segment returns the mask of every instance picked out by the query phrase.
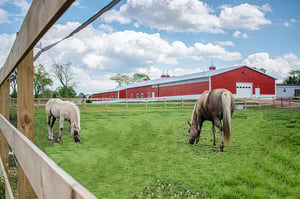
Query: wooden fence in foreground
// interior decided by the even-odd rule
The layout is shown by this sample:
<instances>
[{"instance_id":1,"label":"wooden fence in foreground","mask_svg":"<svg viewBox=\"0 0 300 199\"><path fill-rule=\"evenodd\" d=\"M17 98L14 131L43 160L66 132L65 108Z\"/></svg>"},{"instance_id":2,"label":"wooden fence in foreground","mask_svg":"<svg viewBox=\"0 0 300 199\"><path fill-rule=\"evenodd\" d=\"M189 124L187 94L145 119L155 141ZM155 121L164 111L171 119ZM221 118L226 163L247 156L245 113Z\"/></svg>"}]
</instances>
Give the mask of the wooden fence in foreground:
<instances>
[{"instance_id":1,"label":"wooden fence in foreground","mask_svg":"<svg viewBox=\"0 0 300 199\"><path fill-rule=\"evenodd\" d=\"M193 108L197 98L155 98L133 99L106 99L92 98L88 99L70 98L64 98L61 100L71 101L78 105L80 109L84 110L89 109L102 109L106 111L116 109L120 109L128 111L130 109L145 109L146 112L152 109L179 109L182 111L185 109L189 109ZM239 98L235 99L235 103L236 109L254 109L277 108L300 108L300 97L278 98L272 98ZM44 109L45 105L49 98L34 98L34 108L38 110L40 109ZM16 109L17 103L17 99L11 98L10 103L12 108Z\"/></svg>"},{"instance_id":2,"label":"wooden fence in foreground","mask_svg":"<svg viewBox=\"0 0 300 199\"><path fill-rule=\"evenodd\" d=\"M9 54L5 62L0 71L0 133L1 137L0 144L0 154L1 158L0 169L4 179L5 189L5 197L10 199L14 198L7 176L9 155L9 147L13 150L18 162L18 179L17 192L15 196L21 199L35 199L36 197L44 199L61 198L65 199L70 198L83 199L96 197L60 168L44 153L34 145L34 110L33 85L33 48L46 32L72 4L75 0L48 0L44 1L38 0L33 0L26 16L19 31ZM17 103L17 129L8 121L10 108L10 103L9 92L10 86L9 79L10 75L17 67L18 96Z\"/></svg>"}]
</instances>

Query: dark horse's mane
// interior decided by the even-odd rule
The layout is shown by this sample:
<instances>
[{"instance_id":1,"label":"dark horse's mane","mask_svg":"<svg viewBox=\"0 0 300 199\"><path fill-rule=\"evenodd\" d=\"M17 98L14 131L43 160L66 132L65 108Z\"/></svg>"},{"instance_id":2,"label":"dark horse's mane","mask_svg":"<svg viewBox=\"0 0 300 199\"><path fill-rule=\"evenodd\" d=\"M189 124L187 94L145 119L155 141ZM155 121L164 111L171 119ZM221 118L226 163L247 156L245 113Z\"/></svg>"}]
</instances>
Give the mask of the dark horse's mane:
<instances>
[{"instance_id":1,"label":"dark horse's mane","mask_svg":"<svg viewBox=\"0 0 300 199\"><path fill-rule=\"evenodd\" d=\"M214 127L216 126L219 130L221 135L222 141L220 151L223 151L223 143L224 137L228 144L230 144L231 130L230 123L231 125L231 119L234 109L234 100L233 96L229 90L223 89L216 89L211 91L205 91L197 101L195 104L193 112L189 130L190 134L190 144L198 144L199 139L201 131L202 123L206 120L212 121L213 125L214 143L213 145L215 146L215 131ZM221 120L223 120L223 126L221 121Z\"/></svg>"}]
</instances>

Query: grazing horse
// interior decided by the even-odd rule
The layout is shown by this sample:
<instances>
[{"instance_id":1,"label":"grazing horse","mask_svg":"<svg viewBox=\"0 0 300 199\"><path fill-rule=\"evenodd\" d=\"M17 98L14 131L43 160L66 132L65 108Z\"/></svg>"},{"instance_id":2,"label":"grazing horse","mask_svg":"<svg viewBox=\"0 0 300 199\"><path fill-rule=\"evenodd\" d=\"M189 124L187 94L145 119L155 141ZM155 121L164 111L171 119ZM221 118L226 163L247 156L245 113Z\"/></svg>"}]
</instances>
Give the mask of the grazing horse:
<instances>
[{"instance_id":1,"label":"grazing horse","mask_svg":"<svg viewBox=\"0 0 300 199\"><path fill-rule=\"evenodd\" d=\"M216 147L215 126L219 129L220 137L221 135L220 153L222 153L224 148L224 136L227 143L230 144L231 130L231 118L234 111L234 98L231 92L225 89L216 89L211 91L205 91L199 98L196 103L192 115L191 122L192 123L188 122L189 126L189 130L188 130L190 134L189 139L189 143L192 144L197 145L199 141L202 125L205 120L212 121L213 143L213 147ZM223 119L223 127L221 121Z\"/></svg>"},{"instance_id":2,"label":"grazing horse","mask_svg":"<svg viewBox=\"0 0 300 199\"><path fill-rule=\"evenodd\" d=\"M80 113L78 107L72 102L67 101L63 101L59 99L50 99L46 104L46 109L48 128L48 138L49 140L53 140L53 127L57 117L58 118L60 119L59 134L57 141L60 143L62 142L61 135L62 137L62 132L64 125L64 121L69 121L71 128L71 134L75 142L81 142L79 134L80 134ZM53 117L52 122L51 121L51 117L52 119Z\"/></svg>"}]
</instances>

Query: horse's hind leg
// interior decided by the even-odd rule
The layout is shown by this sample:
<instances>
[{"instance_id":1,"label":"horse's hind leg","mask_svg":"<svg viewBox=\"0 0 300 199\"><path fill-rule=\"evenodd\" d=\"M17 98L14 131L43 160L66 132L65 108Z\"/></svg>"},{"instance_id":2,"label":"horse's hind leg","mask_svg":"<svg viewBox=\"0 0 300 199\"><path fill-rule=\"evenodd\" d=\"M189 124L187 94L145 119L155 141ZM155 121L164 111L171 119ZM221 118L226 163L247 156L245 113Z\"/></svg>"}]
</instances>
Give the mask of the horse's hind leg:
<instances>
[{"instance_id":1,"label":"horse's hind leg","mask_svg":"<svg viewBox=\"0 0 300 199\"><path fill-rule=\"evenodd\" d=\"M212 147L214 147L215 149L216 145L216 139L215 134L216 132L214 122L212 122L212 127L213 139L213 143Z\"/></svg>"},{"instance_id":2,"label":"horse's hind leg","mask_svg":"<svg viewBox=\"0 0 300 199\"><path fill-rule=\"evenodd\" d=\"M224 135L221 122L219 119L215 119L214 121L215 125L219 130L220 135L221 139L220 149L219 152L222 153L223 153L224 149Z\"/></svg>"}]
</instances>

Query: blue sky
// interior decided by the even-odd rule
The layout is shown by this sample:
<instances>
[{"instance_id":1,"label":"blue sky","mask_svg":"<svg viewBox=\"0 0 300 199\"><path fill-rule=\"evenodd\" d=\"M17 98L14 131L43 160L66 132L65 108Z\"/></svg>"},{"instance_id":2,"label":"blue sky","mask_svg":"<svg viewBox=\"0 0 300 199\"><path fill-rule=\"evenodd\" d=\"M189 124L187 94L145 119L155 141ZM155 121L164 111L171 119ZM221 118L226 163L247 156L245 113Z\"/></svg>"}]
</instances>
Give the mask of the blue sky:
<instances>
[{"instance_id":1,"label":"blue sky","mask_svg":"<svg viewBox=\"0 0 300 199\"><path fill-rule=\"evenodd\" d=\"M278 83L288 76L289 70L300 70L300 44L299 40L300 26L300 0L294 0L247 0L222 0L207 0L203 1L193 0L123 0L110 11L105 14L81 32L59 44L39 57L34 64L43 64L49 73L53 76L52 63L64 64L68 62L72 62L72 69L77 85L76 92L91 93L98 92L116 87L116 83L108 79L117 73L131 75L137 72L147 73L152 79L159 78L162 73L168 72L171 76L175 76L207 70L212 63L218 68L229 67L235 65L246 65L259 68L265 68L268 74L276 78ZM71 7L47 33L41 40L39 45L46 46L66 36L110 1L96 1L78 0ZM21 0L0 0L0 67L4 63L18 30L30 5L31 1ZM53 89L60 85L56 80ZM39 50L35 48L35 53Z\"/></svg>"}]
</instances>

